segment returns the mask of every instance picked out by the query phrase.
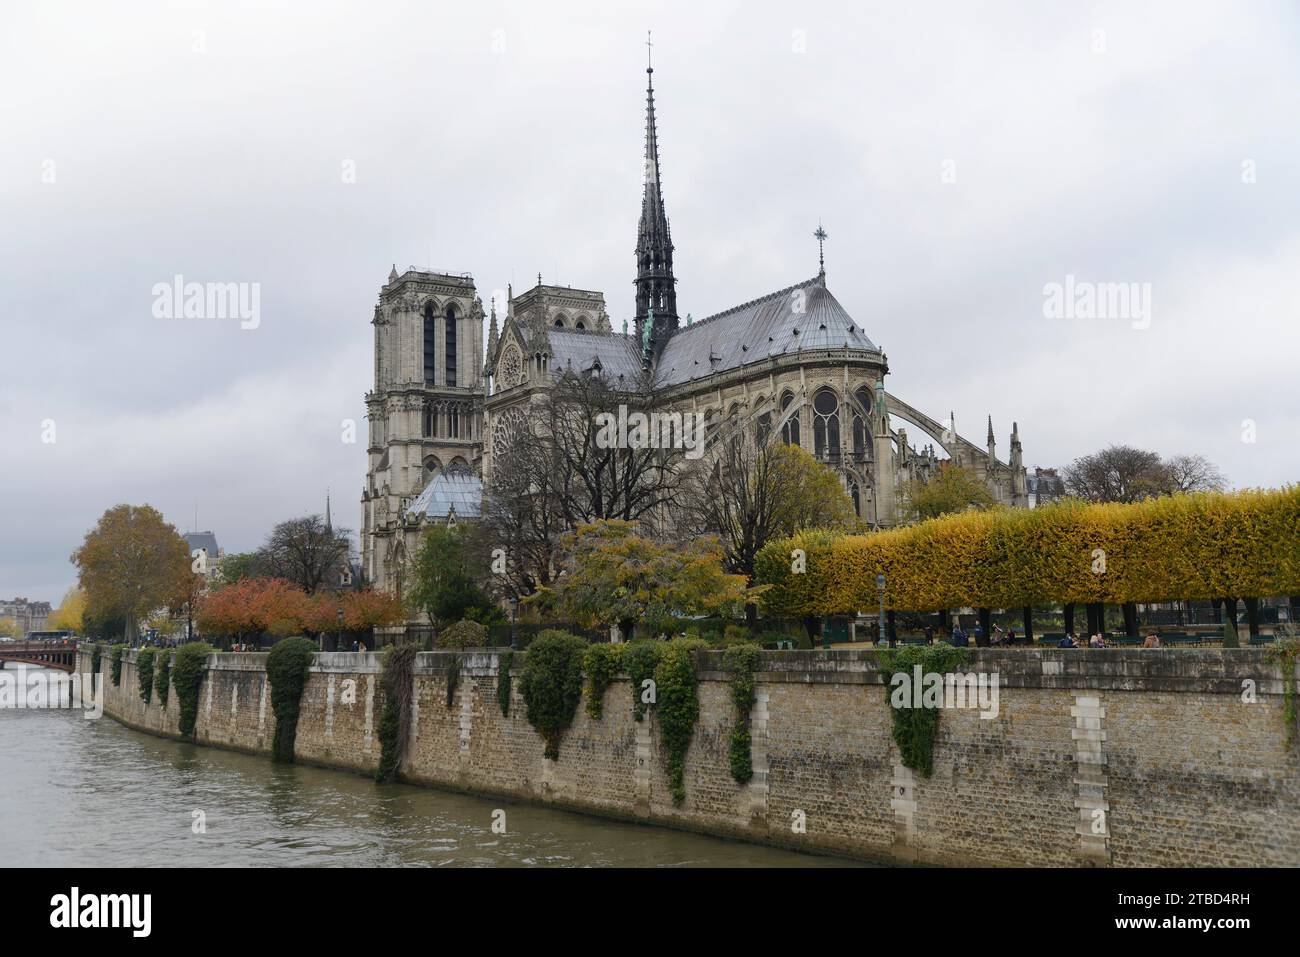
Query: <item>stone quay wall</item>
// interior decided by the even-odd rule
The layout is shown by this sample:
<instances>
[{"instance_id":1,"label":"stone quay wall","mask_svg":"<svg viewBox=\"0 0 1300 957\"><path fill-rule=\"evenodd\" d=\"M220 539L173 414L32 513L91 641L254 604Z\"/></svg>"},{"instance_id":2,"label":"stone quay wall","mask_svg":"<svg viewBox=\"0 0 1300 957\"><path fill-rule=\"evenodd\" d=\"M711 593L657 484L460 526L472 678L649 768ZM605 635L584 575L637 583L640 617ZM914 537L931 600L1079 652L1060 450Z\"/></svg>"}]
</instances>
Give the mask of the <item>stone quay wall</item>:
<instances>
[{"instance_id":1,"label":"stone quay wall","mask_svg":"<svg viewBox=\"0 0 1300 957\"><path fill-rule=\"evenodd\" d=\"M498 653L464 652L450 707L447 702L448 652L421 653L416 660L410 740L400 777L414 783L879 862L975 865L1300 866L1300 742L1286 748L1282 672L1257 649L976 650L962 669L999 675L997 716L985 720L976 709L944 709L935 741L932 776L904 767L892 737L889 702L871 650L764 652L751 719L753 780L741 786L729 774L729 739L736 717L719 651L698 658L700 715L685 763L685 803L672 805L655 709L636 722L626 677L607 688L602 719L590 719L581 705L554 761L543 758L543 742L526 720L516 667L508 717L498 707ZM378 654L328 653L317 656L304 691L295 746L298 761L369 773L379 764L380 659ZM211 655L199 697L196 743L269 755L274 724L263 653ZM178 737L178 700L173 686L166 709L139 699L133 652L125 654L120 687L111 685L109 655L103 655L105 713L141 731ZM90 672L89 648L78 657L78 672Z\"/></svg>"}]
</instances>

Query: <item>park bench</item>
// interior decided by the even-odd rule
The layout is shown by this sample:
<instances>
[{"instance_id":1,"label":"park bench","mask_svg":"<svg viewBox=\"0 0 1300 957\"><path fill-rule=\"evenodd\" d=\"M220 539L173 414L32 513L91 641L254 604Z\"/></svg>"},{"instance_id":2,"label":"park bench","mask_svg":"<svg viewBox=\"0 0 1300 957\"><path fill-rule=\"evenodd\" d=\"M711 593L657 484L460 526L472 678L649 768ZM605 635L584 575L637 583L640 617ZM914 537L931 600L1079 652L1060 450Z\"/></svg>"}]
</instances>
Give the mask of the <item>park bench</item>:
<instances>
[{"instance_id":1,"label":"park bench","mask_svg":"<svg viewBox=\"0 0 1300 957\"><path fill-rule=\"evenodd\" d=\"M1262 645L1274 643L1276 639L1276 635L1258 635L1254 636L1251 636L1249 640L1250 645Z\"/></svg>"}]
</instances>

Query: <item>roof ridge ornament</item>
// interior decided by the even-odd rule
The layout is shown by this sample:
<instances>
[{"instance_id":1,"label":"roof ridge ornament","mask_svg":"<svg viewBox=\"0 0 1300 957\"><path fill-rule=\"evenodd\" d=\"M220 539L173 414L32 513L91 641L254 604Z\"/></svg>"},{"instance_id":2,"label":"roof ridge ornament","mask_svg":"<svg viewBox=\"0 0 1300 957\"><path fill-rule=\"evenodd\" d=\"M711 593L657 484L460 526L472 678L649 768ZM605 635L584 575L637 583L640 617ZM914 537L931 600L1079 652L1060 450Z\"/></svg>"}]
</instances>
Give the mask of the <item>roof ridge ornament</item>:
<instances>
[{"instance_id":1,"label":"roof ridge ornament","mask_svg":"<svg viewBox=\"0 0 1300 957\"><path fill-rule=\"evenodd\" d=\"M824 286L825 279L824 256L824 243L828 236L819 218L819 224L817 229L812 235L818 240L819 248L819 270L818 277Z\"/></svg>"}]
</instances>

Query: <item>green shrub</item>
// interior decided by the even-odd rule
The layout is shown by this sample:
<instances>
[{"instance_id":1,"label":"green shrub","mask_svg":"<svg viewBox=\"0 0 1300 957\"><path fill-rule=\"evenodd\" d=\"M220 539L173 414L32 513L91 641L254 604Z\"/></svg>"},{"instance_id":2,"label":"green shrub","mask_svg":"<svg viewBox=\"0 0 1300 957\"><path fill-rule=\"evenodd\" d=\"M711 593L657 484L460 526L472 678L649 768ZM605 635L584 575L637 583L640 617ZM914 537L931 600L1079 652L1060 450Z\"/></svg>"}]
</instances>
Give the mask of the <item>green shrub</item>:
<instances>
[{"instance_id":1,"label":"green shrub","mask_svg":"<svg viewBox=\"0 0 1300 957\"><path fill-rule=\"evenodd\" d=\"M146 704L150 703L152 694L154 674L154 661L158 650L152 647L144 647L137 653L136 666L139 696Z\"/></svg>"},{"instance_id":2,"label":"green shrub","mask_svg":"<svg viewBox=\"0 0 1300 957\"><path fill-rule=\"evenodd\" d=\"M892 699L894 689L890 682L895 674L902 673L912 676L914 667L920 665L922 675L930 673L946 674L962 664L967 658L967 649L940 643L932 646L910 645L898 650L882 650L879 654L879 672L885 680L884 690L892 713L892 735L899 749L903 765L919 771L927 777L933 773L933 745L939 724L941 708L925 706L915 707L909 702L901 707L894 707Z\"/></svg>"},{"instance_id":3,"label":"green shrub","mask_svg":"<svg viewBox=\"0 0 1300 957\"><path fill-rule=\"evenodd\" d=\"M174 653L169 650L165 650L160 653L155 670L154 681L154 693L163 709L167 707L169 696L171 667Z\"/></svg>"},{"instance_id":4,"label":"green shrub","mask_svg":"<svg viewBox=\"0 0 1300 957\"><path fill-rule=\"evenodd\" d=\"M469 620L462 620L442 629L434 639L435 647L439 649L460 649L486 647L488 639L488 633L486 628L478 622Z\"/></svg>"},{"instance_id":5,"label":"green shrub","mask_svg":"<svg viewBox=\"0 0 1300 957\"><path fill-rule=\"evenodd\" d=\"M267 678L271 688L271 702L276 721L273 741L272 756L274 761L293 762L294 750L301 698L316 651L316 644L304 638L292 637L277 642L268 653L266 664Z\"/></svg>"},{"instance_id":6,"label":"green shrub","mask_svg":"<svg viewBox=\"0 0 1300 957\"><path fill-rule=\"evenodd\" d=\"M112 646L110 654L111 660L111 677L113 685L116 687L120 686L122 668L122 661L125 645L121 644L116 644Z\"/></svg>"},{"instance_id":7,"label":"green shrub","mask_svg":"<svg viewBox=\"0 0 1300 957\"><path fill-rule=\"evenodd\" d=\"M755 674L760 662L760 649L757 644L736 644L725 651L723 657L724 669L731 674L730 682L733 702L736 709L736 723L731 735L730 750L730 769L734 780L742 784L752 779L753 774L751 748L750 722L752 708L755 702Z\"/></svg>"},{"instance_id":8,"label":"green shrub","mask_svg":"<svg viewBox=\"0 0 1300 957\"><path fill-rule=\"evenodd\" d=\"M667 753L667 766L670 792L675 804L683 803L685 797L684 780L684 761L699 713L697 689L698 681L691 656L693 651L701 649L706 644L689 639L676 639L666 644L654 673L657 701L656 707L664 746Z\"/></svg>"},{"instance_id":9,"label":"green shrub","mask_svg":"<svg viewBox=\"0 0 1300 957\"><path fill-rule=\"evenodd\" d=\"M721 643L722 648L728 648L736 645L753 643L754 637L748 628L735 624L727 624L724 630Z\"/></svg>"},{"instance_id":10,"label":"green shrub","mask_svg":"<svg viewBox=\"0 0 1300 957\"><path fill-rule=\"evenodd\" d=\"M608 686L621 669L622 651L625 646L609 643L597 643L587 647L583 660L583 668L588 680L586 712L591 718L599 720L603 715L603 697Z\"/></svg>"},{"instance_id":11,"label":"green shrub","mask_svg":"<svg viewBox=\"0 0 1300 957\"><path fill-rule=\"evenodd\" d=\"M565 632L549 629L540 633L530 644L526 654L521 679L521 692L527 708L527 719L545 742L545 757L557 760L560 740L571 722L581 698L583 681L582 664L587 645L583 639Z\"/></svg>"},{"instance_id":12,"label":"green shrub","mask_svg":"<svg viewBox=\"0 0 1300 957\"><path fill-rule=\"evenodd\" d=\"M642 721L647 703L644 699L646 694L645 681L652 679L665 647L663 643L650 640L639 640L625 644L622 656L623 669L629 674L633 701L633 714L636 721Z\"/></svg>"},{"instance_id":13,"label":"green shrub","mask_svg":"<svg viewBox=\"0 0 1300 957\"><path fill-rule=\"evenodd\" d=\"M381 782L391 780L400 766L410 734L411 701L413 690L413 675L418 647L414 642L386 647L383 653L380 683L383 696L383 704L379 725L379 735L381 746L381 756L375 779Z\"/></svg>"},{"instance_id":14,"label":"green shrub","mask_svg":"<svg viewBox=\"0 0 1300 957\"><path fill-rule=\"evenodd\" d=\"M1296 686L1296 663L1300 655L1300 642L1292 628L1283 629L1279 627L1275 633L1277 637L1274 644L1265 650L1265 660L1280 666L1283 682L1283 697L1284 703L1283 716L1285 731L1285 748L1290 751L1295 739L1297 723Z\"/></svg>"},{"instance_id":15,"label":"green shrub","mask_svg":"<svg viewBox=\"0 0 1300 957\"><path fill-rule=\"evenodd\" d=\"M208 655L214 651L206 642L193 642L181 645L176 651L172 679L178 695L179 713L178 727L181 734L192 738L196 727L199 693Z\"/></svg>"},{"instance_id":16,"label":"green shrub","mask_svg":"<svg viewBox=\"0 0 1300 957\"><path fill-rule=\"evenodd\" d=\"M511 698L512 678L510 673L513 665L513 652L505 652L499 655L498 662L497 697L502 716L508 716Z\"/></svg>"}]
</instances>

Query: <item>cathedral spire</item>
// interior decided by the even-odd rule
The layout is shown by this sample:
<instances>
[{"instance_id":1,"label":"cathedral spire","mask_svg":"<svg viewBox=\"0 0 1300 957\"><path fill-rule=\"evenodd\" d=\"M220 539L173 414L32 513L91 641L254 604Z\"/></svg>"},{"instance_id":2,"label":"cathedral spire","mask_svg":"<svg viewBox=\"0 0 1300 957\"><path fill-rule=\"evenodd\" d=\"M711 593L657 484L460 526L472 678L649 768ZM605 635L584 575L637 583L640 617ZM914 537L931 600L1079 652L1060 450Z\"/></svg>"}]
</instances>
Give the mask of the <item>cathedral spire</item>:
<instances>
[{"instance_id":1,"label":"cathedral spire","mask_svg":"<svg viewBox=\"0 0 1300 957\"><path fill-rule=\"evenodd\" d=\"M648 364L658 357L669 337L678 326L672 258L673 247L662 193L652 79L653 68L648 59L647 74L645 165L642 208L638 229L636 252L637 265L636 292L636 319L638 339L649 342L646 358ZM647 48L651 46L648 33Z\"/></svg>"}]
</instances>

